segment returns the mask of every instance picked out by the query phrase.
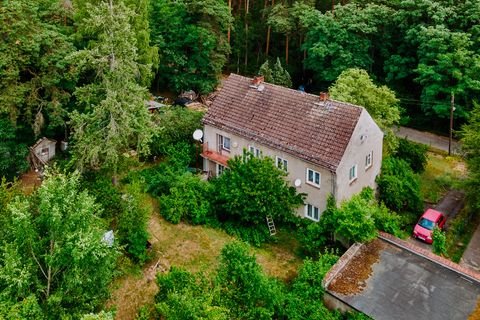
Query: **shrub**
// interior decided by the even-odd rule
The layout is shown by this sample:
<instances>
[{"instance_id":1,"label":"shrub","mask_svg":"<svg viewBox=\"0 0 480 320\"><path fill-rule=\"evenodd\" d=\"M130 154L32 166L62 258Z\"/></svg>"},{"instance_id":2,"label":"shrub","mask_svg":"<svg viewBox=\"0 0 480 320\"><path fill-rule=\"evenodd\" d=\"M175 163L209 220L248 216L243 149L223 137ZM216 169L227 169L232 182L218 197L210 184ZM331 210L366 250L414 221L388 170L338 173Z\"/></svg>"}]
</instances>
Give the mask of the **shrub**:
<instances>
[{"instance_id":1,"label":"shrub","mask_svg":"<svg viewBox=\"0 0 480 320\"><path fill-rule=\"evenodd\" d=\"M403 160L409 164L409 165L415 173L420 173L424 171L427 164L428 158L427 154L428 148L426 145L411 142L406 139L399 139L399 145L394 155L394 156Z\"/></svg>"},{"instance_id":2,"label":"shrub","mask_svg":"<svg viewBox=\"0 0 480 320\"><path fill-rule=\"evenodd\" d=\"M194 224L205 224L212 211L209 196L211 189L209 183L190 173L185 173L177 178L170 188L169 193L160 197L161 211L165 219L173 223L178 223L183 219L184 219Z\"/></svg>"},{"instance_id":3,"label":"shrub","mask_svg":"<svg viewBox=\"0 0 480 320\"><path fill-rule=\"evenodd\" d=\"M275 319L283 308L284 296L282 284L272 278L268 278L263 272L261 267L257 262L255 256L249 253L249 248L246 244L238 242L233 242L228 244L222 249L217 277L217 284L219 288L218 295L218 299L219 305L230 310L229 319Z\"/></svg>"},{"instance_id":4,"label":"shrub","mask_svg":"<svg viewBox=\"0 0 480 320\"><path fill-rule=\"evenodd\" d=\"M295 320L308 319L322 320L337 319L341 319L339 313L330 311L322 304L322 297L324 293L322 282L325 275L336 262L339 256L329 253L325 253L320 256L318 262L307 258L299 271L298 275L295 279L288 294L285 308L286 318ZM307 303L304 301L310 301Z\"/></svg>"},{"instance_id":5,"label":"shrub","mask_svg":"<svg viewBox=\"0 0 480 320\"><path fill-rule=\"evenodd\" d=\"M271 238L269 231L266 225L254 225L246 226L239 223L235 221L226 221L219 224L228 234L236 237L249 244L256 247L260 247L264 243L270 240Z\"/></svg>"},{"instance_id":6,"label":"shrub","mask_svg":"<svg viewBox=\"0 0 480 320\"><path fill-rule=\"evenodd\" d=\"M203 116L203 112L201 112L185 108L172 107L157 115L155 120L158 124L150 145L151 155L169 155L169 150L168 149L180 143L185 143L191 145L195 143L192 136L193 132L197 129L202 128L201 120ZM194 150L190 149L192 155Z\"/></svg>"},{"instance_id":7,"label":"shrub","mask_svg":"<svg viewBox=\"0 0 480 320\"><path fill-rule=\"evenodd\" d=\"M136 262L144 263L148 258L146 248L149 235L147 230L148 220L148 212L142 204L143 201L140 187L138 184L128 185L127 192L124 196L123 207L122 213L118 216L118 230L120 241L122 244L126 246L126 250Z\"/></svg>"},{"instance_id":8,"label":"shrub","mask_svg":"<svg viewBox=\"0 0 480 320\"><path fill-rule=\"evenodd\" d=\"M382 163L382 170L380 175L377 179L379 194L379 199L384 202L389 209L399 212L406 211L417 212L421 212L423 208L423 205L420 194L420 185L418 176L416 175L405 161L394 157L386 157Z\"/></svg>"},{"instance_id":9,"label":"shrub","mask_svg":"<svg viewBox=\"0 0 480 320\"><path fill-rule=\"evenodd\" d=\"M432 248L434 253L438 255L445 255L446 253L446 238L445 233L440 230L439 228L435 227L432 234L433 243L432 244L433 248Z\"/></svg>"},{"instance_id":10,"label":"shrub","mask_svg":"<svg viewBox=\"0 0 480 320\"><path fill-rule=\"evenodd\" d=\"M103 209L101 217L107 220L111 224L115 221L117 217L123 210L122 204L121 193L114 186L111 179L105 175L101 173L95 173L91 172L84 175L84 179L82 185L84 188L88 190L90 194L94 195L97 203L101 205Z\"/></svg>"}]
</instances>

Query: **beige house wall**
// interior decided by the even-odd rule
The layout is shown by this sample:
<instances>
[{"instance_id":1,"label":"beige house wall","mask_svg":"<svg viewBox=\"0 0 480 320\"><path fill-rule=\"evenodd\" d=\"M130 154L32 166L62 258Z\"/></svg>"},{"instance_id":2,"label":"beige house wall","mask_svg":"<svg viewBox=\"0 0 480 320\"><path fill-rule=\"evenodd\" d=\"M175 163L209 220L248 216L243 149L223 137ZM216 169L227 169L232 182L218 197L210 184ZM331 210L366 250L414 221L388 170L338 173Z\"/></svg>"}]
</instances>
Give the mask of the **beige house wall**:
<instances>
[{"instance_id":1,"label":"beige house wall","mask_svg":"<svg viewBox=\"0 0 480 320\"><path fill-rule=\"evenodd\" d=\"M375 189L376 187L375 178L380 172L382 157L383 137L383 133L368 113L364 109L361 114L341 162L336 171L336 188L335 197L338 203L361 191L364 187L369 186ZM349 175L350 167L357 165L357 178L350 182ZM372 164L368 169L365 165L366 157L372 151Z\"/></svg>"},{"instance_id":2,"label":"beige house wall","mask_svg":"<svg viewBox=\"0 0 480 320\"><path fill-rule=\"evenodd\" d=\"M231 139L231 144L230 157L237 155L242 155L244 149L248 149L250 145L261 150L263 156L271 157L276 162L276 156L288 161L288 171L287 181L293 186L296 179L301 179L301 185L297 188L298 192L307 194L305 202L318 208L322 213L326 208L326 200L329 194L333 193L334 181L332 173L323 168L295 157L288 153L283 152L261 144L256 142L251 141L239 136L223 130L218 129L205 124L204 133L204 148L206 143L211 151L217 151L217 133ZM307 168L317 171L321 176L320 187L306 183ZM214 176L216 173L216 164L209 160L204 159L204 170L211 171ZM305 207L301 206L297 211L298 215L305 216Z\"/></svg>"}]
</instances>

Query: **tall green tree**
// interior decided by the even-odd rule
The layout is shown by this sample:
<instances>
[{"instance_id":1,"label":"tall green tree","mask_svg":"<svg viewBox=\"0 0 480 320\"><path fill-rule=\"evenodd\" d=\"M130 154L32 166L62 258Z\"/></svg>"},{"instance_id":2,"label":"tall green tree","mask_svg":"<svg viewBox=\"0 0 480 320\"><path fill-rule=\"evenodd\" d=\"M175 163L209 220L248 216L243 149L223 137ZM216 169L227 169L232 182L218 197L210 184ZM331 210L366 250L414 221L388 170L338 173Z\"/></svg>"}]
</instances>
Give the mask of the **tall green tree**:
<instances>
[{"instance_id":1,"label":"tall green tree","mask_svg":"<svg viewBox=\"0 0 480 320\"><path fill-rule=\"evenodd\" d=\"M35 194L28 198L18 198L8 205L8 218L7 225L4 229L5 236L0 246L0 277L1 299L8 313L22 307L27 303L33 306L36 313L47 319L58 319L66 317L74 317L86 312L91 312L107 296L109 283L112 279L117 253L116 247L109 247L101 241L104 232L101 220L97 216L100 209L88 193L79 191L79 174L65 175L48 173L42 185Z\"/></svg>"},{"instance_id":2,"label":"tall green tree","mask_svg":"<svg viewBox=\"0 0 480 320\"><path fill-rule=\"evenodd\" d=\"M141 65L145 66L137 76L137 81L141 86L149 87L154 77L155 71L158 67L158 48L152 45L150 39L150 32L149 17L151 8L149 0L117 0L114 2L123 2L133 13L129 19L130 26L134 33L136 41L134 45L137 50L137 56L136 61ZM90 6L98 6L105 0L72 0L74 8L74 17L77 24L81 25L83 20L90 15L89 10ZM76 33L77 45L81 48L86 47L92 36L81 27Z\"/></svg>"},{"instance_id":3,"label":"tall green tree","mask_svg":"<svg viewBox=\"0 0 480 320\"><path fill-rule=\"evenodd\" d=\"M160 84L176 92L192 89L203 94L213 91L217 86L222 69L226 62L230 49L226 36L228 28L231 24L232 18L229 9L224 0L207 0L203 1L189 0L174 1L170 0L161 0L152 2L152 11L150 17L152 32L151 40L159 47L160 61L157 77Z\"/></svg>"},{"instance_id":4,"label":"tall green tree","mask_svg":"<svg viewBox=\"0 0 480 320\"><path fill-rule=\"evenodd\" d=\"M398 143L391 127L399 123L400 117L400 111L398 105L399 102L395 95L395 93L386 86L376 86L365 70L353 68L343 71L334 84L329 89L331 97L338 100L362 106L366 109L378 125L385 133L385 141L387 149L390 152L396 149Z\"/></svg>"},{"instance_id":5,"label":"tall green tree","mask_svg":"<svg viewBox=\"0 0 480 320\"><path fill-rule=\"evenodd\" d=\"M28 1L24 0L17 1L3 1L0 7L0 32L3 36L0 45L0 116L9 118L14 123L19 122L24 125L32 127L37 136L46 128L53 129L64 126L67 116L67 107L75 81L70 72L66 57L75 50L72 42L69 37L71 31L69 25L71 13L57 1L51 0Z\"/></svg>"},{"instance_id":6,"label":"tall green tree","mask_svg":"<svg viewBox=\"0 0 480 320\"><path fill-rule=\"evenodd\" d=\"M148 113L144 103L148 95L147 89L138 84L140 73L149 72L150 67L139 63L135 35L130 23L134 13L121 2L116 3L103 1L95 6L87 4L88 14L79 25L83 33L92 36L88 48L79 51L71 55L70 59L74 62L78 71L83 74L93 76L89 82L81 87L77 87L75 94L79 106L83 109L81 112L75 111L71 114L73 131L73 155L79 169L106 167L116 171L120 155L131 148L135 149L142 154L147 154L152 131L151 117Z\"/></svg>"},{"instance_id":7,"label":"tall green tree","mask_svg":"<svg viewBox=\"0 0 480 320\"><path fill-rule=\"evenodd\" d=\"M468 177L466 183L468 200L473 209L477 211L480 209L480 195L478 192L478 186L480 182L480 104L475 103L468 124L462 127L462 137L461 141L462 145L462 149L465 153L469 170L468 173Z\"/></svg>"},{"instance_id":8,"label":"tall green tree","mask_svg":"<svg viewBox=\"0 0 480 320\"><path fill-rule=\"evenodd\" d=\"M18 176L28 169L29 165L26 159L28 152L27 146L19 141L20 140L17 135L17 131L9 119L0 119L0 153L2 156L0 159L0 178L5 177L10 180Z\"/></svg>"},{"instance_id":9,"label":"tall green tree","mask_svg":"<svg viewBox=\"0 0 480 320\"><path fill-rule=\"evenodd\" d=\"M273 67L270 67L270 64L268 60L259 68L258 74L263 75L266 82L275 84L283 86L290 88L292 87L292 83L290 75L286 69L284 69L279 58L277 58L276 62Z\"/></svg>"},{"instance_id":10,"label":"tall green tree","mask_svg":"<svg viewBox=\"0 0 480 320\"><path fill-rule=\"evenodd\" d=\"M449 118L451 94L455 95L455 116L459 118L465 117L465 110L471 109L471 97L480 93L480 52L476 53L472 48L479 43L472 42L470 34L462 32L452 32L443 25L432 27L422 27L417 35L419 63L415 71L417 75L416 79L422 86L422 107L426 115L436 115L443 118Z\"/></svg>"}]
</instances>

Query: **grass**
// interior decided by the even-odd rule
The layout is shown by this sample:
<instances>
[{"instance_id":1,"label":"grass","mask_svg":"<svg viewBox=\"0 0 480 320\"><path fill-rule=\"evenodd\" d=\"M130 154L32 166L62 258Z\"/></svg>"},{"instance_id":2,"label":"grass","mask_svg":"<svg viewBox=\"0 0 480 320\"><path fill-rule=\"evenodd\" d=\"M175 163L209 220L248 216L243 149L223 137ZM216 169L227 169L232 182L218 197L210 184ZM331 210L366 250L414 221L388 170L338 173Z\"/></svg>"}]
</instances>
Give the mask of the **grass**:
<instances>
[{"instance_id":1,"label":"grass","mask_svg":"<svg viewBox=\"0 0 480 320\"><path fill-rule=\"evenodd\" d=\"M449 156L442 152L436 152L428 151L428 162L425 171L420 174L421 188L421 193L425 202L432 204L438 202L450 189L458 187L461 181L466 175L466 167L464 161L460 158L456 156Z\"/></svg>"},{"instance_id":2,"label":"grass","mask_svg":"<svg viewBox=\"0 0 480 320\"><path fill-rule=\"evenodd\" d=\"M124 275L117 279L113 285L113 291L111 299L107 302L107 307L116 310L116 319L134 319L139 309L143 306L152 306L154 302L154 297L158 290L154 277L156 272L167 272L171 266L180 266L191 272L201 272L207 276L212 275L218 265L218 257L224 245L236 239L221 230L203 226L194 226L182 223L175 225L166 221L160 216L158 202L150 196L146 196L146 206L150 209L151 215L148 227L152 245L152 260L144 266L142 271ZM295 277L302 260L296 253L299 245L291 233L279 231L276 242L264 245L260 248L252 248L259 263L267 274L285 281L288 281ZM152 268L158 264L157 270Z\"/></svg>"},{"instance_id":3,"label":"grass","mask_svg":"<svg viewBox=\"0 0 480 320\"><path fill-rule=\"evenodd\" d=\"M469 208L465 208L450 222L450 226L446 232L446 244L447 254L450 259L454 262L459 263L467 246L469 243L477 227L480 223L480 215L474 215L472 219L469 219Z\"/></svg>"}]
</instances>

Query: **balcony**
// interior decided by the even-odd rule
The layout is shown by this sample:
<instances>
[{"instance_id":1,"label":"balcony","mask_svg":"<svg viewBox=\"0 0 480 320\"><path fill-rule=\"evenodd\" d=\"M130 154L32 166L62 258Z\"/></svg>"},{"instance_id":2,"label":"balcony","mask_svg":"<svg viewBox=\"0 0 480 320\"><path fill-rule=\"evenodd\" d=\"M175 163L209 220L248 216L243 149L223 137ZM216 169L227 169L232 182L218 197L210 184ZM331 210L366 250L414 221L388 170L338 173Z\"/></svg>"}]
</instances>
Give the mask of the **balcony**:
<instances>
[{"instance_id":1,"label":"balcony","mask_svg":"<svg viewBox=\"0 0 480 320\"><path fill-rule=\"evenodd\" d=\"M208 141L203 144L203 149L201 155L204 158L227 167L227 161L229 160L230 156L230 152L223 150L218 151L210 149L209 149L208 145Z\"/></svg>"}]
</instances>

